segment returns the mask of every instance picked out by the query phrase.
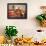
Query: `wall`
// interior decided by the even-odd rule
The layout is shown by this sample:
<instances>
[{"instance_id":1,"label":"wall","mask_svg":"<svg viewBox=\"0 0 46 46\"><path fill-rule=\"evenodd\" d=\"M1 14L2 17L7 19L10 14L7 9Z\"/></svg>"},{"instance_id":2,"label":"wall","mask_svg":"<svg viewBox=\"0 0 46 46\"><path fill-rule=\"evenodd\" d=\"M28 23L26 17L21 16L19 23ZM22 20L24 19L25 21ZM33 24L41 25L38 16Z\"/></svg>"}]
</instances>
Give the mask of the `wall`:
<instances>
[{"instance_id":1,"label":"wall","mask_svg":"<svg viewBox=\"0 0 46 46\"><path fill-rule=\"evenodd\" d=\"M24 36L28 36L28 37L32 35L37 34L36 30L39 29L41 29L46 30L45 28L39 26L35 18L35 16L41 13L40 6L46 5L46 0L0 0L0 34L2 34L3 33L4 35L4 29L6 25L15 25L17 27L18 31L19 31L18 36L21 36L23 33ZM27 3L28 7L27 12L28 10L27 15L28 18L26 19L18 19L20 20L16 19L7 19L7 3ZM40 33L39 32L37 36L39 36L39 34L42 34ZM42 36L40 36L40 37L41 37Z\"/></svg>"}]
</instances>

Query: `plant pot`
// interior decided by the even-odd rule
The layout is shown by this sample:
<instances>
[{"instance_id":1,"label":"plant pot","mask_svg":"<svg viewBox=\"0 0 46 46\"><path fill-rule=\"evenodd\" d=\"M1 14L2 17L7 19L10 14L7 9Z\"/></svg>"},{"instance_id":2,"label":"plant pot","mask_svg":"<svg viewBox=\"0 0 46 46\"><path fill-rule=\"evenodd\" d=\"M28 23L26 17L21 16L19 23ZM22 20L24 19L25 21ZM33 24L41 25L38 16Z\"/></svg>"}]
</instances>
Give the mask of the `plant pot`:
<instances>
[{"instance_id":1,"label":"plant pot","mask_svg":"<svg viewBox=\"0 0 46 46\"><path fill-rule=\"evenodd\" d=\"M11 36L13 37L11 39L13 44L14 44L14 40L18 37L14 36Z\"/></svg>"},{"instance_id":2,"label":"plant pot","mask_svg":"<svg viewBox=\"0 0 46 46\"><path fill-rule=\"evenodd\" d=\"M7 43L10 44L13 42L9 39L7 39Z\"/></svg>"},{"instance_id":3,"label":"plant pot","mask_svg":"<svg viewBox=\"0 0 46 46\"><path fill-rule=\"evenodd\" d=\"M41 23L42 28L43 27L46 27L46 20L43 20Z\"/></svg>"}]
</instances>

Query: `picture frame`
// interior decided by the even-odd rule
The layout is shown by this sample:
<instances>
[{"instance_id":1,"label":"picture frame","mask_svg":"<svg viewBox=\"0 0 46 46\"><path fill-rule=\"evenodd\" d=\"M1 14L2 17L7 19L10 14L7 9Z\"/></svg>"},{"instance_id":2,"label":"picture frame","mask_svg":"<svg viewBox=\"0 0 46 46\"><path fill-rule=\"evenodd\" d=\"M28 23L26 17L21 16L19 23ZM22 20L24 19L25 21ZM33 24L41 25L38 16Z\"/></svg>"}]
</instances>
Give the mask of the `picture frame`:
<instances>
[{"instance_id":1,"label":"picture frame","mask_svg":"<svg viewBox=\"0 0 46 46\"><path fill-rule=\"evenodd\" d=\"M10 19L27 19L27 3L8 3L7 6L7 18Z\"/></svg>"}]
</instances>

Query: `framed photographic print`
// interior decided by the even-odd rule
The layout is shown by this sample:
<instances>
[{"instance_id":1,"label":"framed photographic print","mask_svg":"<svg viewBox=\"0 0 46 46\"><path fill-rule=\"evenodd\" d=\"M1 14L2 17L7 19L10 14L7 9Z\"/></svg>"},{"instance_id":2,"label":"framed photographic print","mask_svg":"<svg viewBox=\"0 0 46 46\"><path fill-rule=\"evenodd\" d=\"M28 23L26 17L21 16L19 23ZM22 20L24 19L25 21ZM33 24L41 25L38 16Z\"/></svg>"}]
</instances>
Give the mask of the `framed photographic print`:
<instances>
[{"instance_id":1,"label":"framed photographic print","mask_svg":"<svg viewBox=\"0 0 46 46\"><path fill-rule=\"evenodd\" d=\"M27 19L27 3L8 3L7 8L7 18L10 19Z\"/></svg>"}]
</instances>

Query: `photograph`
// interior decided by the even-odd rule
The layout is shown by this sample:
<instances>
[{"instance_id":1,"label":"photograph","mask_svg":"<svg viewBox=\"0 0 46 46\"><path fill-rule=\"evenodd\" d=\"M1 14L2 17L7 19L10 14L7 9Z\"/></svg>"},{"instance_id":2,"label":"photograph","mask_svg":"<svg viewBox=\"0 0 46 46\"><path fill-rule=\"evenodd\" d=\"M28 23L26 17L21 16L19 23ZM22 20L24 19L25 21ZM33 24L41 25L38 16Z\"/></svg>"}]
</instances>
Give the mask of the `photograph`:
<instances>
[{"instance_id":1,"label":"photograph","mask_svg":"<svg viewBox=\"0 0 46 46\"><path fill-rule=\"evenodd\" d=\"M27 3L8 3L7 8L7 18L10 19L27 19Z\"/></svg>"}]
</instances>

